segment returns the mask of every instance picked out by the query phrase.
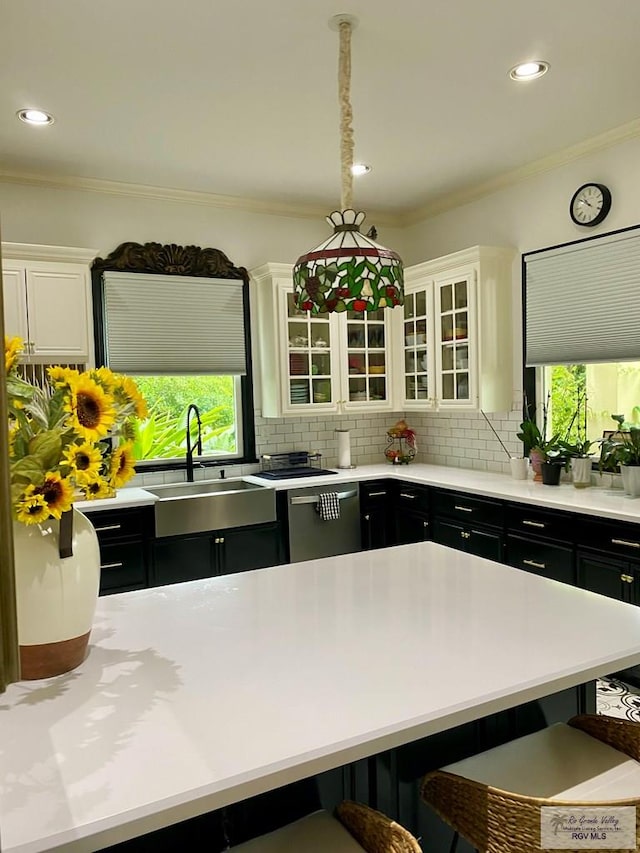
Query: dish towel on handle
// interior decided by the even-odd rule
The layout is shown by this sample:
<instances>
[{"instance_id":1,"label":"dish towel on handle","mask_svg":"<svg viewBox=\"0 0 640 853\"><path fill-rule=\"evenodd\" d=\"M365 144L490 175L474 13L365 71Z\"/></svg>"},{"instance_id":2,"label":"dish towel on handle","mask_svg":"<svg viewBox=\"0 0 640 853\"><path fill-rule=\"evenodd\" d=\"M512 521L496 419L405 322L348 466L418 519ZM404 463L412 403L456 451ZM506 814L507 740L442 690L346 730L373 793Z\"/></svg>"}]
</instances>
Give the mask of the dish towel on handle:
<instances>
[{"instance_id":1,"label":"dish towel on handle","mask_svg":"<svg viewBox=\"0 0 640 853\"><path fill-rule=\"evenodd\" d=\"M322 520L327 521L332 520L336 520L340 518L340 505L338 493L333 492L319 494L318 502L316 509Z\"/></svg>"}]
</instances>

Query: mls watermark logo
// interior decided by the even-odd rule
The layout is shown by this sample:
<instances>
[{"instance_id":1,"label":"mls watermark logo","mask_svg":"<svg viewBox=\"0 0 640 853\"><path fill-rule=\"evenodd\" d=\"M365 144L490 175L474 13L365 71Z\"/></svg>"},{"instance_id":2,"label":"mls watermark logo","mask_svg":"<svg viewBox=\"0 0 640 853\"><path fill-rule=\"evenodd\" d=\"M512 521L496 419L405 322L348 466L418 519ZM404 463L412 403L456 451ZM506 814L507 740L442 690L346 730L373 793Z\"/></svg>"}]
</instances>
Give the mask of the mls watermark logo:
<instances>
[{"instance_id":1,"label":"mls watermark logo","mask_svg":"<svg viewBox=\"0 0 640 853\"><path fill-rule=\"evenodd\" d=\"M543 806L541 810L541 825L540 846L542 850L612 849L617 850L636 850L636 806L604 807L567 807Z\"/></svg>"}]
</instances>

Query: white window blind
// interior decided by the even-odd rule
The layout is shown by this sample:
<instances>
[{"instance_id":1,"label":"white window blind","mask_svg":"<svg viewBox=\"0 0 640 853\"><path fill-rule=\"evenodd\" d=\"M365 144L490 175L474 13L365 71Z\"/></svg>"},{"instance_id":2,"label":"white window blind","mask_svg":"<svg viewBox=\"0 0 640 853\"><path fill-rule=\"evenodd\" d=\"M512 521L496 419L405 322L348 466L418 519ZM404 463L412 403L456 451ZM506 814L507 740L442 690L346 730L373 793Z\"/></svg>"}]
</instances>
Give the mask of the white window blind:
<instances>
[{"instance_id":1,"label":"white window blind","mask_svg":"<svg viewBox=\"0 0 640 853\"><path fill-rule=\"evenodd\" d=\"M524 256L526 275L526 366L640 360L640 229L626 231Z\"/></svg>"},{"instance_id":2,"label":"white window blind","mask_svg":"<svg viewBox=\"0 0 640 853\"><path fill-rule=\"evenodd\" d=\"M105 332L107 364L114 371L132 374L197 374L210 373L228 375L246 374L245 339L242 280L105 271L103 275Z\"/></svg>"}]
</instances>

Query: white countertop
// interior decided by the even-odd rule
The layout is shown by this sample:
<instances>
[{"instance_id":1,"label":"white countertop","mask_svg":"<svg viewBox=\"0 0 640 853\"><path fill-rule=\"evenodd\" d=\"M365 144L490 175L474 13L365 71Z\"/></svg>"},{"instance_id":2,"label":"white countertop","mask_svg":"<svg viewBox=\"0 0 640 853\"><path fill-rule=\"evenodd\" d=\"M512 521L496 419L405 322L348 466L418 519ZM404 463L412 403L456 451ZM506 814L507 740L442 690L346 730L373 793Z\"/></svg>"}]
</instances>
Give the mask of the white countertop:
<instances>
[{"instance_id":1,"label":"white countertop","mask_svg":"<svg viewBox=\"0 0 640 853\"><path fill-rule=\"evenodd\" d=\"M131 487L118 490L114 498L80 501L74 501L74 507L83 512L112 510L135 506L152 505L156 502L157 497L144 489L139 487Z\"/></svg>"},{"instance_id":2,"label":"white countertop","mask_svg":"<svg viewBox=\"0 0 640 853\"><path fill-rule=\"evenodd\" d=\"M0 821L3 853L30 853L47 850L90 851L289 782L595 678L640 661L640 609L428 542L343 556L100 598L88 658L76 671L49 681L15 683L0 698Z\"/></svg>"}]
</instances>

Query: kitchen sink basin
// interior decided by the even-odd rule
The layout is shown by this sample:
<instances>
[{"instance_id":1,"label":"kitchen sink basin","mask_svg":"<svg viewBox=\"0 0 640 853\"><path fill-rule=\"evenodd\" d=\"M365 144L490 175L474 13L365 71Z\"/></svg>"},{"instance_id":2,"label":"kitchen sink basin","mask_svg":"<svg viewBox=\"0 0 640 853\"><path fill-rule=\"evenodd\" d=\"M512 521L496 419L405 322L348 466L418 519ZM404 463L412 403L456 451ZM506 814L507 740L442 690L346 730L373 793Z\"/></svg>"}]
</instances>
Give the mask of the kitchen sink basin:
<instances>
[{"instance_id":1,"label":"kitchen sink basin","mask_svg":"<svg viewBox=\"0 0 640 853\"><path fill-rule=\"evenodd\" d=\"M241 480L215 480L190 483L170 484L145 488L159 499L154 504L156 532L156 537L163 537L210 531L276 521L275 491L267 487L248 483Z\"/></svg>"}]
</instances>

